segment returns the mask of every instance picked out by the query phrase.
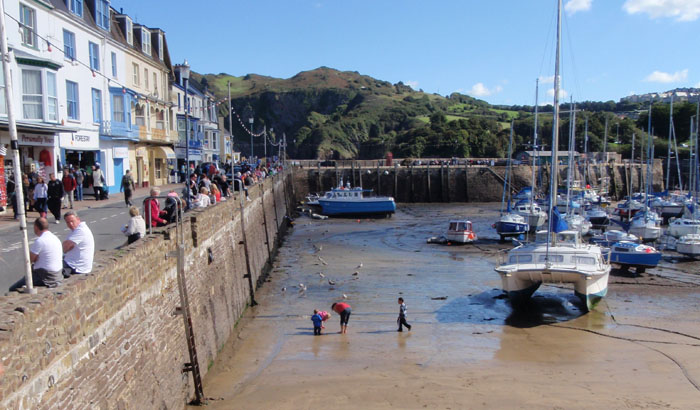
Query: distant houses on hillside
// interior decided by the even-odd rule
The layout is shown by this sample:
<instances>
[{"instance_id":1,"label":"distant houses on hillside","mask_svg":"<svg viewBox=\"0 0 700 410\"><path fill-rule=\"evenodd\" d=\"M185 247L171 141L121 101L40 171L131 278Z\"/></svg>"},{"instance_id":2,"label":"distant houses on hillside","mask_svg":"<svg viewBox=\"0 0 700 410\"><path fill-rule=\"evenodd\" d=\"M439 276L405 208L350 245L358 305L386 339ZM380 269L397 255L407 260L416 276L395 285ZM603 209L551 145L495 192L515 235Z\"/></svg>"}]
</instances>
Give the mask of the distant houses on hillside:
<instances>
[{"instance_id":1,"label":"distant houses on hillside","mask_svg":"<svg viewBox=\"0 0 700 410\"><path fill-rule=\"evenodd\" d=\"M660 93L650 93L638 95L631 95L620 99L620 102L631 102L631 103L648 102L651 98L656 102L660 102L669 103L673 97L674 102L685 101L696 101L700 95L700 89L696 88L680 88Z\"/></svg>"}]
</instances>

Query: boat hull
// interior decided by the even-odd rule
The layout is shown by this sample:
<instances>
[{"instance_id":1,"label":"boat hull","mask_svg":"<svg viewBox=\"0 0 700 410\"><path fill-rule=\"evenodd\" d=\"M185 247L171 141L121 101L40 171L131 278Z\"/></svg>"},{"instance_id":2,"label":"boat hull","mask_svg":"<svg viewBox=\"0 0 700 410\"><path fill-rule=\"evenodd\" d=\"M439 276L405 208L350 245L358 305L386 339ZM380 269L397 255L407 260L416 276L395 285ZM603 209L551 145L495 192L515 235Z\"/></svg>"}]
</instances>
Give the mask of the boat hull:
<instances>
[{"instance_id":1,"label":"boat hull","mask_svg":"<svg viewBox=\"0 0 700 410\"><path fill-rule=\"evenodd\" d=\"M367 199L355 201L339 201L320 199L319 204L322 209L322 214L332 216L374 215L381 214L391 214L395 213L396 207L395 202L391 199L385 199L369 200Z\"/></svg>"},{"instance_id":2,"label":"boat hull","mask_svg":"<svg viewBox=\"0 0 700 410\"><path fill-rule=\"evenodd\" d=\"M694 258L700 257L700 243L687 243L677 242L676 247L676 251L681 254Z\"/></svg>"},{"instance_id":3,"label":"boat hull","mask_svg":"<svg viewBox=\"0 0 700 410\"><path fill-rule=\"evenodd\" d=\"M476 234L471 231L448 231L446 234L446 238L449 242L462 243L473 243L476 239Z\"/></svg>"},{"instance_id":4,"label":"boat hull","mask_svg":"<svg viewBox=\"0 0 700 410\"><path fill-rule=\"evenodd\" d=\"M634 226L629 229L629 233L634 235L641 239L642 241L646 242L650 241L654 241L661 237L662 230L660 227L652 226L646 226L634 227Z\"/></svg>"},{"instance_id":5,"label":"boat hull","mask_svg":"<svg viewBox=\"0 0 700 410\"><path fill-rule=\"evenodd\" d=\"M509 222L498 221L495 225L495 228L498 234L502 237L514 237L519 236L528 232L529 225L525 223Z\"/></svg>"},{"instance_id":6,"label":"boat hull","mask_svg":"<svg viewBox=\"0 0 700 410\"><path fill-rule=\"evenodd\" d=\"M636 253L632 252L626 253L622 253L612 252L610 256L610 263L628 266L649 267L656 267L662 258L662 254L660 252L648 253Z\"/></svg>"}]
</instances>

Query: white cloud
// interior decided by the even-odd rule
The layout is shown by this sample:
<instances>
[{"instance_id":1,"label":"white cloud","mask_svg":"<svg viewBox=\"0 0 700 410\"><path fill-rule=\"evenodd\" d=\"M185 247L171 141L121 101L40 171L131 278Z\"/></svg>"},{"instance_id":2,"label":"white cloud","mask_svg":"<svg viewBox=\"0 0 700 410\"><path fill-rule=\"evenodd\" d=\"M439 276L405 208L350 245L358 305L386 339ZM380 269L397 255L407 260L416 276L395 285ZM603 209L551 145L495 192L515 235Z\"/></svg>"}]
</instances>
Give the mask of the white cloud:
<instances>
[{"instance_id":1,"label":"white cloud","mask_svg":"<svg viewBox=\"0 0 700 410\"><path fill-rule=\"evenodd\" d=\"M655 71L647 76L644 81L648 82L669 83L685 81L687 78L688 72L688 68L674 73L668 73L659 71Z\"/></svg>"},{"instance_id":2,"label":"white cloud","mask_svg":"<svg viewBox=\"0 0 700 410\"><path fill-rule=\"evenodd\" d=\"M700 82L699 82L693 87L697 88L700 88Z\"/></svg>"},{"instance_id":3,"label":"white cloud","mask_svg":"<svg viewBox=\"0 0 700 410\"><path fill-rule=\"evenodd\" d=\"M478 97L483 97L492 95L501 92L503 88L499 85L491 89L487 88L483 83L480 82L473 85L471 89L466 94Z\"/></svg>"},{"instance_id":4,"label":"white cloud","mask_svg":"<svg viewBox=\"0 0 700 410\"><path fill-rule=\"evenodd\" d=\"M700 15L700 0L626 0L623 6L623 10L630 14L634 14L641 13L648 14L650 18L654 19L659 18L674 18L678 21L684 22L697 20Z\"/></svg>"},{"instance_id":5,"label":"white cloud","mask_svg":"<svg viewBox=\"0 0 700 410\"><path fill-rule=\"evenodd\" d=\"M568 93L566 90L562 89L560 89L559 92L559 99L562 100L563 100L568 97ZM554 96L554 89L552 88L547 91L547 95L551 98L555 97Z\"/></svg>"},{"instance_id":6,"label":"white cloud","mask_svg":"<svg viewBox=\"0 0 700 410\"><path fill-rule=\"evenodd\" d=\"M554 82L554 75L550 75L552 76L543 77L539 77L539 82L542 84L553 84ZM560 79L561 81L561 77L560 75Z\"/></svg>"},{"instance_id":7,"label":"white cloud","mask_svg":"<svg viewBox=\"0 0 700 410\"><path fill-rule=\"evenodd\" d=\"M580 11L587 11L591 9L592 1L594 0L569 0L565 5L565 10L568 15L572 15Z\"/></svg>"},{"instance_id":8,"label":"white cloud","mask_svg":"<svg viewBox=\"0 0 700 410\"><path fill-rule=\"evenodd\" d=\"M408 81L404 82L404 84L410 87L414 90L418 90L419 88L418 89L419 82L417 81Z\"/></svg>"}]
</instances>

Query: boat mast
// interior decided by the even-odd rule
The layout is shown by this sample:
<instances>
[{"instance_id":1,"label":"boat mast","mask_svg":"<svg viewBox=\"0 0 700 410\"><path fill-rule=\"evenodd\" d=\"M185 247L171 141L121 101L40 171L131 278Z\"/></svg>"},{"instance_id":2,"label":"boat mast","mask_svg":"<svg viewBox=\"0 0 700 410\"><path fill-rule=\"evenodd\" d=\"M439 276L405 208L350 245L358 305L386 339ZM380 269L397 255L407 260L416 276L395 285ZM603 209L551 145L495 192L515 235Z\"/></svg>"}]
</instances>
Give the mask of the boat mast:
<instances>
[{"instance_id":1,"label":"boat mast","mask_svg":"<svg viewBox=\"0 0 700 410\"><path fill-rule=\"evenodd\" d=\"M574 154L576 119L576 111L573 99L571 96L569 109L570 109L569 137L568 148L567 175L566 211L567 217L570 213L569 207L571 199L571 182L574 176L574 167L572 159Z\"/></svg>"},{"instance_id":2,"label":"boat mast","mask_svg":"<svg viewBox=\"0 0 700 410\"><path fill-rule=\"evenodd\" d=\"M560 52L561 46L560 42L561 34L561 12L562 0L557 0L557 24L556 45L555 62L554 85L553 108L552 153L551 177L550 188L549 215L549 219L550 229L548 229L548 246L552 239L552 226L553 210L556 203L556 199L558 180L558 151L559 129L559 101L560 79Z\"/></svg>"},{"instance_id":3,"label":"boat mast","mask_svg":"<svg viewBox=\"0 0 700 410\"><path fill-rule=\"evenodd\" d=\"M585 121L585 125L584 152L584 156L585 154L584 163L583 186L584 190L587 186L588 162L588 116L586 116Z\"/></svg>"},{"instance_id":4,"label":"boat mast","mask_svg":"<svg viewBox=\"0 0 700 410\"><path fill-rule=\"evenodd\" d=\"M538 126L538 109L539 81L539 77L536 80L536 96L535 103L534 124L534 128L533 145L532 147L534 155L534 162L531 164L532 168L531 193L530 210L531 214L533 213L535 190L535 184L537 161L537 156L538 150L537 146Z\"/></svg>"},{"instance_id":5,"label":"boat mast","mask_svg":"<svg viewBox=\"0 0 700 410\"><path fill-rule=\"evenodd\" d=\"M510 135L509 140L508 153L507 166L505 174L504 183L504 188L502 196L501 215L502 217L503 213L503 209L505 201L506 191L508 189L508 199L510 203L510 192L509 181L511 165L512 148L513 136L514 118L511 121Z\"/></svg>"},{"instance_id":6,"label":"boat mast","mask_svg":"<svg viewBox=\"0 0 700 410\"><path fill-rule=\"evenodd\" d=\"M604 137L604 143L603 160L605 165L603 169L605 170L602 183L603 187L601 194L605 192L607 196L607 180L608 176L607 171L608 167L607 154L607 148L608 126L608 122L609 118L606 116L605 124Z\"/></svg>"},{"instance_id":7,"label":"boat mast","mask_svg":"<svg viewBox=\"0 0 700 410\"><path fill-rule=\"evenodd\" d=\"M669 190L670 176L671 152L671 141L673 129L673 94L671 94L670 107L669 130L668 138L667 161L666 173L665 186L667 190ZM650 109L649 115L651 118L651 107ZM651 126L646 130L649 132ZM678 155L677 151L675 155ZM649 119L649 124L651 122Z\"/></svg>"}]
</instances>

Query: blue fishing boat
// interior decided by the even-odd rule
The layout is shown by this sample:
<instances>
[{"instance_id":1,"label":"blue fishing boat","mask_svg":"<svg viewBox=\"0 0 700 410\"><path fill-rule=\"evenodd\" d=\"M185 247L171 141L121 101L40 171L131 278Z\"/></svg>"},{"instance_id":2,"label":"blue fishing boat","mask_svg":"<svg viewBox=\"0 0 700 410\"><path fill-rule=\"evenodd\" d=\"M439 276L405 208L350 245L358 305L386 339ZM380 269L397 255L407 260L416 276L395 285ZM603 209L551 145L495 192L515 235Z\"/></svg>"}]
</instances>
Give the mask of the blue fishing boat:
<instances>
[{"instance_id":1,"label":"blue fishing boat","mask_svg":"<svg viewBox=\"0 0 700 410\"><path fill-rule=\"evenodd\" d=\"M375 215L385 215L389 216L395 212L396 206L393 197L379 196L365 196L366 193L372 192L372 190L357 188L351 188L339 187L327 192L324 196L317 200L322 209L321 213L324 215L333 216Z\"/></svg>"},{"instance_id":2,"label":"blue fishing boat","mask_svg":"<svg viewBox=\"0 0 700 410\"><path fill-rule=\"evenodd\" d=\"M606 249L603 253L605 257L609 258L609 262L620 265L625 269L631 267L635 267L637 273L643 273L646 268L657 266L662 257L661 253L653 247L646 245L628 241L615 242L610 248Z\"/></svg>"},{"instance_id":3,"label":"blue fishing boat","mask_svg":"<svg viewBox=\"0 0 700 410\"><path fill-rule=\"evenodd\" d=\"M509 212L502 215L498 221L493 226L500 237L502 241L509 237L517 237L528 232L529 230L529 225L522 216L511 212Z\"/></svg>"}]
</instances>

